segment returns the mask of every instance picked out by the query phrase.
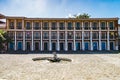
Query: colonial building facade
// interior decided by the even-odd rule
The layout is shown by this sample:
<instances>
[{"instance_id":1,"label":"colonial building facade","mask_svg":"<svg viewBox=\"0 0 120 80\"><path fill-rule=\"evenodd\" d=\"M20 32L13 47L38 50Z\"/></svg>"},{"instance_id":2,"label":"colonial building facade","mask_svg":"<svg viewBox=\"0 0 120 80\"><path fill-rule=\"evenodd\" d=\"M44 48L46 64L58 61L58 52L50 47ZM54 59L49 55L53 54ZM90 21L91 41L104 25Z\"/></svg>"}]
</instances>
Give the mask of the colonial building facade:
<instances>
[{"instance_id":1,"label":"colonial building facade","mask_svg":"<svg viewBox=\"0 0 120 80\"><path fill-rule=\"evenodd\" d=\"M12 50L35 51L71 51L90 50L118 50L118 18L93 18L85 19L67 18L36 18L18 17L13 17L7 16L6 19L6 29L12 39L13 42L8 44L8 50Z\"/></svg>"}]
</instances>

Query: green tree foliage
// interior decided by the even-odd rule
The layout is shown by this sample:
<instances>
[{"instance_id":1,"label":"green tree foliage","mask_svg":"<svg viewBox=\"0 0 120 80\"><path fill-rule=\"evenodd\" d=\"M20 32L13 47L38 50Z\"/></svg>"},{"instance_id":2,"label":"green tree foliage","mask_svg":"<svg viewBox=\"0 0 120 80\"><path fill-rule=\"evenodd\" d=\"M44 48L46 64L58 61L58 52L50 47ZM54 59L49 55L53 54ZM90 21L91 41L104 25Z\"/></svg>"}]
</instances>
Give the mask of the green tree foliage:
<instances>
[{"instance_id":1,"label":"green tree foliage","mask_svg":"<svg viewBox=\"0 0 120 80\"><path fill-rule=\"evenodd\" d=\"M9 38L8 33L2 30L0 30L0 51L4 50L5 48L5 46L3 45L7 44L12 41L10 37Z\"/></svg>"},{"instance_id":2,"label":"green tree foliage","mask_svg":"<svg viewBox=\"0 0 120 80\"><path fill-rule=\"evenodd\" d=\"M75 18L80 19L86 19L90 18L90 15L86 13L82 13L84 14L76 15L78 14L73 15Z\"/></svg>"}]
</instances>

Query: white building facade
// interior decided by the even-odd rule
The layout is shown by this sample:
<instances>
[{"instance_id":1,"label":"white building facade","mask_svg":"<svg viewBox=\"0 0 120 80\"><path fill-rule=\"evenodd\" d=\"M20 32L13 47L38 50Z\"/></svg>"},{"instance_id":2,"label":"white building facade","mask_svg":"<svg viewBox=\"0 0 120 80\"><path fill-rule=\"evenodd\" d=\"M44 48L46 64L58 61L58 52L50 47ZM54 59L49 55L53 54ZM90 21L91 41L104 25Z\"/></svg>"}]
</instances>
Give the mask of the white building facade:
<instances>
[{"instance_id":1,"label":"white building facade","mask_svg":"<svg viewBox=\"0 0 120 80\"><path fill-rule=\"evenodd\" d=\"M118 18L94 18L84 19L66 18L35 18L17 17L7 17L6 20L6 25L7 29L6 29L12 39L13 42L8 44L8 50L13 50L18 51L16 50L29 51L77 51L84 50L82 51L88 50L92 50L90 51L97 50L118 50Z\"/></svg>"}]
</instances>

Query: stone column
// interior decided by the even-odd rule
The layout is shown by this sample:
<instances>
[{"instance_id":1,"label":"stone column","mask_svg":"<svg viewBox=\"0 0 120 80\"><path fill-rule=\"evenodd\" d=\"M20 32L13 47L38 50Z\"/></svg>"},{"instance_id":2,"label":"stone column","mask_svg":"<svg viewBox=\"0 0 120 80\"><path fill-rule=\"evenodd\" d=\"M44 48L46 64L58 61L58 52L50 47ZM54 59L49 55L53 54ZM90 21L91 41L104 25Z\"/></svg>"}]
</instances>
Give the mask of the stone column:
<instances>
[{"instance_id":1,"label":"stone column","mask_svg":"<svg viewBox=\"0 0 120 80\"><path fill-rule=\"evenodd\" d=\"M57 51L61 50L60 49L60 46L59 43L60 45L59 40L59 22L57 22Z\"/></svg>"},{"instance_id":2,"label":"stone column","mask_svg":"<svg viewBox=\"0 0 120 80\"><path fill-rule=\"evenodd\" d=\"M22 23L23 35L23 51L25 51L25 32L24 23L24 19L22 19Z\"/></svg>"},{"instance_id":3,"label":"stone column","mask_svg":"<svg viewBox=\"0 0 120 80\"><path fill-rule=\"evenodd\" d=\"M82 50L84 50L84 26L82 21Z\"/></svg>"},{"instance_id":4,"label":"stone column","mask_svg":"<svg viewBox=\"0 0 120 80\"><path fill-rule=\"evenodd\" d=\"M49 51L53 50L52 49L51 37L51 22L49 22Z\"/></svg>"},{"instance_id":5,"label":"stone column","mask_svg":"<svg viewBox=\"0 0 120 80\"><path fill-rule=\"evenodd\" d=\"M76 47L75 36L75 22L73 22L74 34L73 32L74 36L74 41L73 39L74 47L74 51L76 51Z\"/></svg>"},{"instance_id":6,"label":"stone column","mask_svg":"<svg viewBox=\"0 0 120 80\"><path fill-rule=\"evenodd\" d=\"M65 21L65 51L69 50L68 49L67 37L67 23Z\"/></svg>"},{"instance_id":7,"label":"stone column","mask_svg":"<svg viewBox=\"0 0 120 80\"><path fill-rule=\"evenodd\" d=\"M43 25L42 27L42 21L40 25L41 29L41 51L43 51L43 47L42 38L42 33L43 35L42 29Z\"/></svg>"},{"instance_id":8,"label":"stone column","mask_svg":"<svg viewBox=\"0 0 120 80\"><path fill-rule=\"evenodd\" d=\"M33 35L33 20L32 22L32 49L31 49L33 52L34 48L34 43L33 40L34 42Z\"/></svg>"},{"instance_id":9,"label":"stone column","mask_svg":"<svg viewBox=\"0 0 120 80\"><path fill-rule=\"evenodd\" d=\"M15 34L15 47L14 49L16 52L17 48L17 44L16 35L17 37L16 32L16 20L14 20L14 24Z\"/></svg>"},{"instance_id":10,"label":"stone column","mask_svg":"<svg viewBox=\"0 0 120 80\"><path fill-rule=\"evenodd\" d=\"M107 29L108 27L107 32L107 50L110 50L110 46L109 37L109 24L107 20Z\"/></svg>"},{"instance_id":11,"label":"stone column","mask_svg":"<svg viewBox=\"0 0 120 80\"><path fill-rule=\"evenodd\" d=\"M93 50L93 46L92 37L92 29L93 25L92 27L92 22L90 22L90 29L91 27L90 34L90 47L91 45L90 50L92 51Z\"/></svg>"},{"instance_id":12,"label":"stone column","mask_svg":"<svg viewBox=\"0 0 120 80\"><path fill-rule=\"evenodd\" d=\"M99 50L101 50L101 31L100 20L99 23Z\"/></svg>"}]
</instances>

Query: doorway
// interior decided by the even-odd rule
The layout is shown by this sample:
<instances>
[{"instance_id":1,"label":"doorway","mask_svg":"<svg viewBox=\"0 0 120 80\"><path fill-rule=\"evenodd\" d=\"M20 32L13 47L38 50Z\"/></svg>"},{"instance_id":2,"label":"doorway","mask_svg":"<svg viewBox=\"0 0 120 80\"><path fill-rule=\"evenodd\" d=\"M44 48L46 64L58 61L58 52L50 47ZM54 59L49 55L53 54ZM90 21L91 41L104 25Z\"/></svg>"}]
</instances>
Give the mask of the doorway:
<instances>
[{"instance_id":1,"label":"doorway","mask_svg":"<svg viewBox=\"0 0 120 80\"><path fill-rule=\"evenodd\" d=\"M22 50L22 42L18 42L18 47L17 45L18 50Z\"/></svg>"},{"instance_id":2,"label":"doorway","mask_svg":"<svg viewBox=\"0 0 120 80\"><path fill-rule=\"evenodd\" d=\"M35 42L35 50L38 51L39 49L39 42Z\"/></svg>"},{"instance_id":3,"label":"doorway","mask_svg":"<svg viewBox=\"0 0 120 80\"><path fill-rule=\"evenodd\" d=\"M30 42L27 42L27 50L30 51Z\"/></svg>"},{"instance_id":4,"label":"doorway","mask_svg":"<svg viewBox=\"0 0 120 80\"><path fill-rule=\"evenodd\" d=\"M56 43L54 41L52 44L52 50L56 50Z\"/></svg>"},{"instance_id":5,"label":"doorway","mask_svg":"<svg viewBox=\"0 0 120 80\"><path fill-rule=\"evenodd\" d=\"M76 50L80 50L80 43L78 42L76 42Z\"/></svg>"},{"instance_id":6,"label":"doorway","mask_svg":"<svg viewBox=\"0 0 120 80\"><path fill-rule=\"evenodd\" d=\"M72 43L68 43L68 50L72 50Z\"/></svg>"},{"instance_id":7,"label":"doorway","mask_svg":"<svg viewBox=\"0 0 120 80\"><path fill-rule=\"evenodd\" d=\"M110 50L114 50L114 42L110 42Z\"/></svg>"},{"instance_id":8,"label":"doorway","mask_svg":"<svg viewBox=\"0 0 120 80\"><path fill-rule=\"evenodd\" d=\"M62 50L63 52L64 48L64 44L62 43L60 43L60 50Z\"/></svg>"},{"instance_id":9,"label":"doorway","mask_svg":"<svg viewBox=\"0 0 120 80\"><path fill-rule=\"evenodd\" d=\"M48 50L48 43L46 41L44 44L44 50Z\"/></svg>"},{"instance_id":10,"label":"doorway","mask_svg":"<svg viewBox=\"0 0 120 80\"><path fill-rule=\"evenodd\" d=\"M93 50L97 50L98 46L97 47L97 42L93 42Z\"/></svg>"}]
</instances>

